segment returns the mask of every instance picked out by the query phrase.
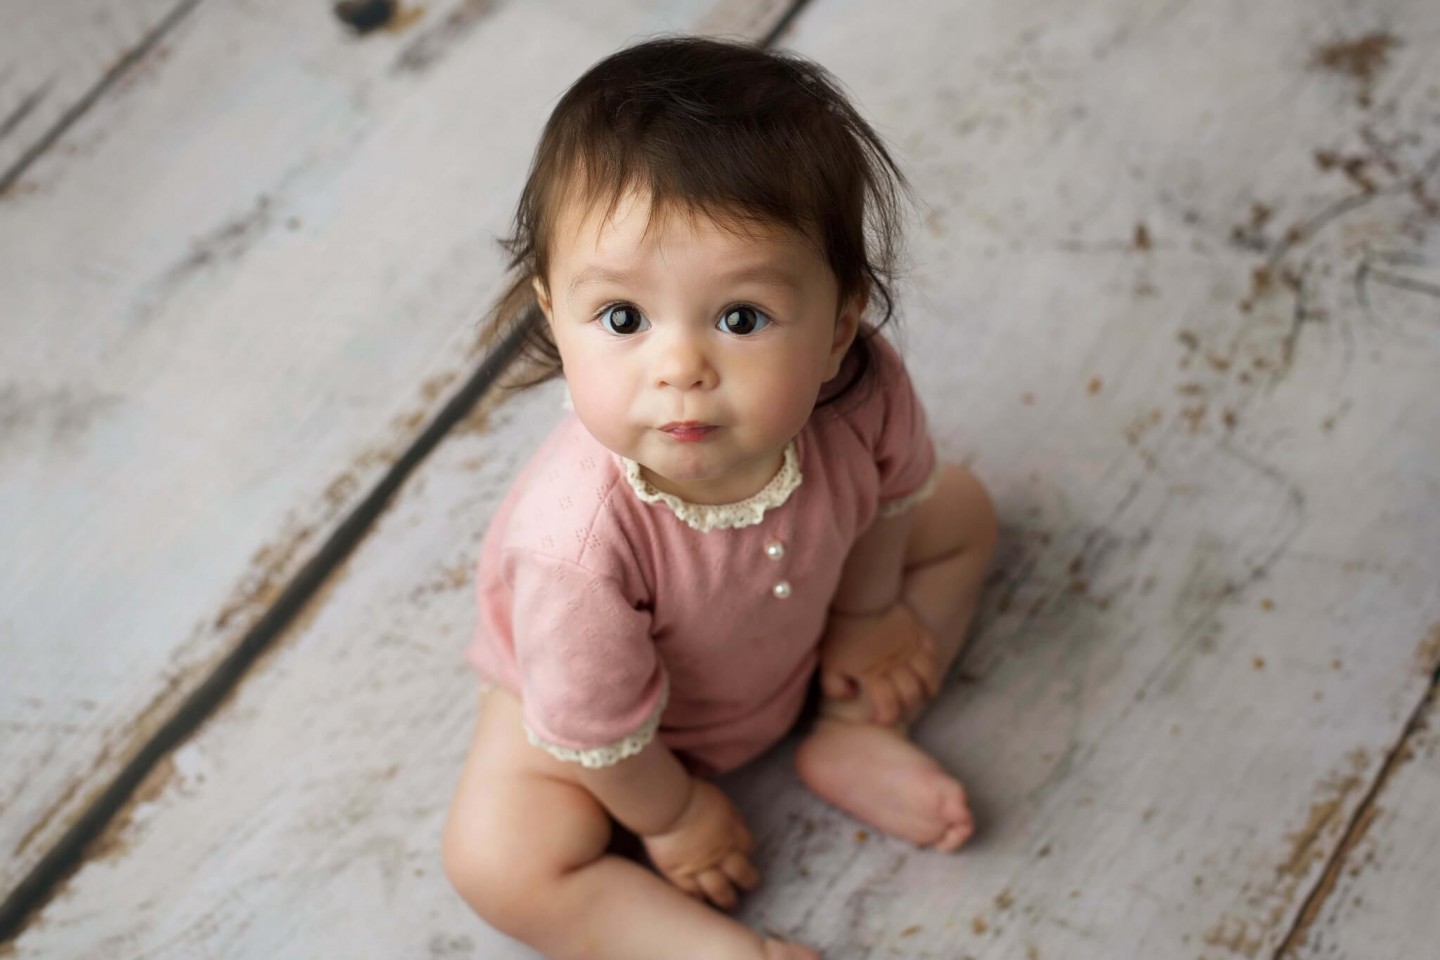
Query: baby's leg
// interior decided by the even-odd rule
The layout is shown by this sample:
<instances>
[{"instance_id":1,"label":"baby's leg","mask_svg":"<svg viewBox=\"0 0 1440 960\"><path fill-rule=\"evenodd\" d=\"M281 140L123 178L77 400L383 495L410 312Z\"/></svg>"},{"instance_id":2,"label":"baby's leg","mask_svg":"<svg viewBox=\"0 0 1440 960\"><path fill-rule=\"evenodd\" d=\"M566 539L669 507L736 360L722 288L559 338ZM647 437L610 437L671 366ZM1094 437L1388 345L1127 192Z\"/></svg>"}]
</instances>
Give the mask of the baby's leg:
<instances>
[{"instance_id":1,"label":"baby's leg","mask_svg":"<svg viewBox=\"0 0 1440 960\"><path fill-rule=\"evenodd\" d=\"M917 844L947 851L957 849L974 830L962 786L907 737L914 715L889 728L871 722L865 700L823 701L814 731L799 747L795 761L802 780L822 798L885 832ZM948 465L933 496L917 505L907 546L903 596L934 636L942 678L962 648L996 541L995 513L982 486L967 470Z\"/></svg>"},{"instance_id":2,"label":"baby's leg","mask_svg":"<svg viewBox=\"0 0 1440 960\"><path fill-rule=\"evenodd\" d=\"M493 927L528 944L554 960L669 959L676 957L815 960L816 954L797 946L766 940L734 920L683 893L655 873L635 863L606 853L611 831L609 815L575 777L573 768L530 745L523 734L520 702L505 690L495 689L483 696L473 741L455 793L443 839L444 866L449 879L469 905Z\"/></svg>"}]
</instances>

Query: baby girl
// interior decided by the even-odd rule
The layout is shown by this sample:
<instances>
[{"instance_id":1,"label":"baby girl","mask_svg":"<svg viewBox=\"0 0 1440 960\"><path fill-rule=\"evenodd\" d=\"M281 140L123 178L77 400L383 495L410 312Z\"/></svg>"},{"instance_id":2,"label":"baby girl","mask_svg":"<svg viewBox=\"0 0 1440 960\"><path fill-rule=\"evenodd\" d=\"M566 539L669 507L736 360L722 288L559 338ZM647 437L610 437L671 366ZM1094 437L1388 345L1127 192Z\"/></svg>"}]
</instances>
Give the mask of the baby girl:
<instances>
[{"instance_id":1,"label":"baby girl","mask_svg":"<svg viewBox=\"0 0 1440 960\"><path fill-rule=\"evenodd\" d=\"M508 245L516 278L490 319L497 332L534 317L527 343L540 379L563 375L574 405L522 472L490 524L478 565L479 625L467 655L482 679L478 721L442 839L446 873L463 898L489 924L554 958L816 958L806 947L763 937L723 913L760 881L744 819L711 778L760 756L806 717L795 760L800 779L820 797L887 834L942 851L955 851L973 831L963 787L908 738L909 725L938 690L962 643L997 535L993 507L977 479L959 466L938 464L922 410L897 352L877 331L890 319L902 177L880 140L820 67L793 56L710 39L672 38L642 43L598 63L561 98L541 138ZM637 835L654 870L610 850L614 823Z\"/></svg>"}]
</instances>

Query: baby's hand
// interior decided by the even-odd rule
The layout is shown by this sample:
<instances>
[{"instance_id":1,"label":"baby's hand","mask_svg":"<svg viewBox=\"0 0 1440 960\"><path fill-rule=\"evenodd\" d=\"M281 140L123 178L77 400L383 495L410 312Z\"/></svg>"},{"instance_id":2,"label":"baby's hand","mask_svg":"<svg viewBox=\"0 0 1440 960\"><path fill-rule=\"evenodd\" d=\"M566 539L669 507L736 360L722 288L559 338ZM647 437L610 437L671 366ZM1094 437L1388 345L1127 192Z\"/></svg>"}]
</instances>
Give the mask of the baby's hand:
<instances>
[{"instance_id":1,"label":"baby's hand","mask_svg":"<svg viewBox=\"0 0 1440 960\"><path fill-rule=\"evenodd\" d=\"M871 719L886 726L898 722L902 717L936 695L940 679L934 639L907 604L897 603L884 613L867 616L851 616L832 612L820 650L820 673L823 695L836 699L852 699L862 692L871 706Z\"/></svg>"},{"instance_id":2,"label":"baby's hand","mask_svg":"<svg viewBox=\"0 0 1440 960\"><path fill-rule=\"evenodd\" d=\"M753 840L738 811L721 790L710 782L696 778L689 804L676 823L665 833L641 838L648 854L659 872L681 890L695 897L709 900L722 909L731 909L739 902L736 889L753 890L759 883L759 874L749 859Z\"/></svg>"}]
</instances>

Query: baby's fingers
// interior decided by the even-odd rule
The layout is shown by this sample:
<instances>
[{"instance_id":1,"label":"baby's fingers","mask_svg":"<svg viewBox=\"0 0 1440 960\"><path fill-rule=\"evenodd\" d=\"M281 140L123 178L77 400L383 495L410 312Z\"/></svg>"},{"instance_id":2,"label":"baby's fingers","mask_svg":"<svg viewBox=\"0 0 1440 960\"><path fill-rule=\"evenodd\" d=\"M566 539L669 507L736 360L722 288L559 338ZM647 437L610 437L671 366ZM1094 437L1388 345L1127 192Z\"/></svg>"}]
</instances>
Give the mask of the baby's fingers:
<instances>
[{"instance_id":1,"label":"baby's fingers","mask_svg":"<svg viewBox=\"0 0 1440 960\"><path fill-rule=\"evenodd\" d=\"M753 890L759 885L760 876L758 871L746 856L738 853L731 853L721 862L721 871L738 887L747 891Z\"/></svg>"},{"instance_id":2,"label":"baby's fingers","mask_svg":"<svg viewBox=\"0 0 1440 960\"><path fill-rule=\"evenodd\" d=\"M868 679L865 684L865 691L871 705L871 717L876 723L887 725L895 723L898 718L899 710L896 692L886 677Z\"/></svg>"},{"instance_id":3,"label":"baby's fingers","mask_svg":"<svg viewBox=\"0 0 1440 960\"><path fill-rule=\"evenodd\" d=\"M907 710L921 705L928 699L925 687L917 673L907 666L902 666L891 672L889 679L899 696L899 702L902 709Z\"/></svg>"},{"instance_id":4,"label":"baby's fingers","mask_svg":"<svg viewBox=\"0 0 1440 960\"><path fill-rule=\"evenodd\" d=\"M707 899L722 909L727 910L733 909L737 905L738 899L730 879L717 868L710 868L699 873L696 878Z\"/></svg>"},{"instance_id":5,"label":"baby's fingers","mask_svg":"<svg viewBox=\"0 0 1440 960\"><path fill-rule=\"evenodd\" d=\"M822 691L825 696L832 699L846 700L855 698L856 693L855 686L849 678L837 672L826 670L822 670L820 675Z\"/></svg>"}]
</instances>

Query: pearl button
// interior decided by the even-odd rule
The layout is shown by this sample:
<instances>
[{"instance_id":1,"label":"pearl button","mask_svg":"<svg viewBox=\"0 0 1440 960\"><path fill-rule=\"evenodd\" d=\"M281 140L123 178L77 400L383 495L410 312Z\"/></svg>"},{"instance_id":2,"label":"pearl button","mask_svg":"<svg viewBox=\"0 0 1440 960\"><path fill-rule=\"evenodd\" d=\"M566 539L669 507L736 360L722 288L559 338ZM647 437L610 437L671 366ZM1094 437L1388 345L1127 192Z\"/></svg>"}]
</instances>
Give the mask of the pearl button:
<instances>
[{"instance_id":1,"label":"pearl button","mask_svg":"<svg viewBox=\"0 0 1440 960\"><path fill-rule=\"evenodd\" d=\"M783 543L778 540L770 540L765 545L764 549L766 556L773 560L779 560L785 556L785 547Z\"/></svg>"},{"instance_id":2,"label":"pearl button","mask_svg":"<svg viewBox=\"0 0 1440 960\"><path fill-rule=\"evenodd\" d=\"M790 597L792 592L791 585L786 581L780 581L774 585L772 592L775 597L779 599L786 599Z\"/></svg>"}]
</instances>

